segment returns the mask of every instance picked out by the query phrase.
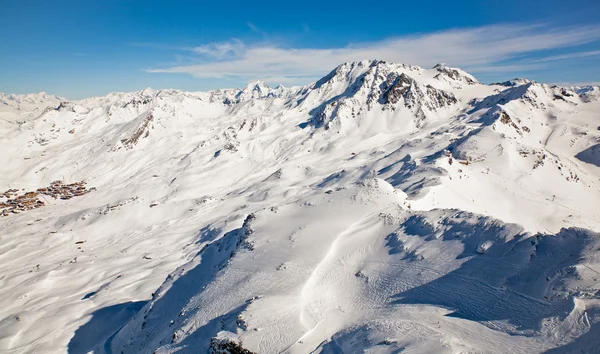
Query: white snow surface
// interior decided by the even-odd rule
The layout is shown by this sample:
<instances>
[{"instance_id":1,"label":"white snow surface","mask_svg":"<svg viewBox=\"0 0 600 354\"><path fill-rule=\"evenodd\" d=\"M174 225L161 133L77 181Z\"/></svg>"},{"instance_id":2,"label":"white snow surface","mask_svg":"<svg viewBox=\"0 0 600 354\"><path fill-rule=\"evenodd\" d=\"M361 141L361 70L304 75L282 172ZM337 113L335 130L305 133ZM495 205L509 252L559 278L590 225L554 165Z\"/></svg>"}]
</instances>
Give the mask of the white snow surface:
<instances>
[{"instance_id":1,"label":"white snow surface","mask_svg":"<svg viewBox=\"0 0 600 354\"><path fill-rule=\"evenodd\" d=\"M318 82L304 87L271 89L260 80L243 89L190 92L150 89L73 101L45 94L0 96L0 192L12 188L32 192L58 179L68 183L85 181L94 191L68 200L48 199L45 207L0 218L0 353L203 353L215 341L236 342L255 353L520 353L599 352L600 332L600 88L556 87L521 79L486 86L464 71L441 64L431 69L371 60L342 64Z\"/></svg>"}]
</instances>

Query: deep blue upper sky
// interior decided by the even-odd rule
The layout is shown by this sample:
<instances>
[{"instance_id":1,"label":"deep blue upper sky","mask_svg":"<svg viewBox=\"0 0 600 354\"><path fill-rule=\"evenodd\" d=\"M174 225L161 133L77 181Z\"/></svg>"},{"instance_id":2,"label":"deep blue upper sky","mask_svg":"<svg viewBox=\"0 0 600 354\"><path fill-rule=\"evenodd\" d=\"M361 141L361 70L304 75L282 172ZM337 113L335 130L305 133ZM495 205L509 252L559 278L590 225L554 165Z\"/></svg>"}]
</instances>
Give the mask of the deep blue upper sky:
<instances>
[{"instance_id":1,"label":"deep blue upper sky","mask_svg":"<svg viewBox=\"0 0 600 354\"><path fill-rule=\"evenodd\" d=\"M600 0L488 0L451 2L434 0L424 1L331 2L321 1L219 1L55 0L7 0L0 6L0 30L2 41L0 53L0 92L23 93L44 91L74 99L116 91L135 91L146 87L197 90L245 85L249 80L264 79L270 84L305 84L326 73L343 60L380 59L428 66L440 61L466 69L485 82L503 80L519 76L546 82L600 82Z\"/></svg>"}]
</instances>

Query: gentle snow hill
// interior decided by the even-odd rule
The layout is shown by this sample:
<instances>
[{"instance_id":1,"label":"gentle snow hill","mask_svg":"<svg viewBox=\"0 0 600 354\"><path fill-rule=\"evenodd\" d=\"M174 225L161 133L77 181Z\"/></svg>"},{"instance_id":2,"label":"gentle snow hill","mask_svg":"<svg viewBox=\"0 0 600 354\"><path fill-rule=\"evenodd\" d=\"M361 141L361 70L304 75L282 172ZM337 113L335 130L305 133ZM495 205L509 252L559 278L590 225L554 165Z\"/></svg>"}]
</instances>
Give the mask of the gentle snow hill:
<instances>
[{"instance_id":1,"label":"gentle snow hill","mask_svg":"<svg viewBox=\"0 0 600 354\"><path fill-rule=\"evenodd\" d=\"M149 89L72 101L44 94L0 96L0 193L0 351L4 353L56 352L85 353L171 353L226 352L240 346L257 353L381 353L476 352L489 353L594 352L600 345L600 234L600 87L558 87L520 79L487 86L462 70L442 64L426 69L410 65L367 60L342 64L317 82L301 87L271 87L258 80L244 88L201 92ZM67 184L84 181L87 189L53 191L57 179Z\"/></svg>"}]
</instances>

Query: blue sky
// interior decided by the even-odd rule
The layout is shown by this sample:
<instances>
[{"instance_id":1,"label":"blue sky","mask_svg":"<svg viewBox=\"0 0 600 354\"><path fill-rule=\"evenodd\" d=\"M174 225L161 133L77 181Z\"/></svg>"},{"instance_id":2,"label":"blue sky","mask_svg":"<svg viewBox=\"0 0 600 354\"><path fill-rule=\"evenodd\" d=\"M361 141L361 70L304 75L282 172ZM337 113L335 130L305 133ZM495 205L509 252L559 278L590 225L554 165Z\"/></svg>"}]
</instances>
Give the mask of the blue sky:
<instances>
[{"instance_id":1,"label":"blue sky","mask_svg":"<svg viewBox=\"0 0 600 354\"><path fill-rule=\"evenodd\" d=\"M233 1L77 0L5 0L0 6L0 92L23 93L43 91L75 99L117 91L135 91L146 87L194 90L244 86L249 81L262 79L271 85L306 84L322 76L344 61L376 59L408 63L428 67L440 62L463 68L485 82L490 82L522 77L553 83L598 83L600 77L600 0L554 0L404 1L276 1Z\"/></svg>"}]
</instances>

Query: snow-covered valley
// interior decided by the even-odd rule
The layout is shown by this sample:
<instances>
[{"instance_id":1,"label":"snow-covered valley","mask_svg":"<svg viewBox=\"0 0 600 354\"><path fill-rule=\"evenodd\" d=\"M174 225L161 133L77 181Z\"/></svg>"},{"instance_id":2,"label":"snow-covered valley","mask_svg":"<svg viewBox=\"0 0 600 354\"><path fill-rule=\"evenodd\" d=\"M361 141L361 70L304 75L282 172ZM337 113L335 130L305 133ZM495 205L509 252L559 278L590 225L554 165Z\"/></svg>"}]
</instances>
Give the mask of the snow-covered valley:
<instances>
[{"instance_id":1,"label":"snow-covered valley","mask_svg":"<svg viewBox=\"0 0 600 354\"><path fill-rule=\"evenodd\" d=\"M258 81L243 89L194 92L170 90L117 93L72 102L46 94L0 96L0 353L183 353L222 352L234 342L255 353L356 353L513 353L598 352L600 342L600 87L558 87L520 79L486 86L464 71L441 65L428 69L376 60L342 64L322 79L306 87L272 88Z\"/></svg>"}]
</instances>

